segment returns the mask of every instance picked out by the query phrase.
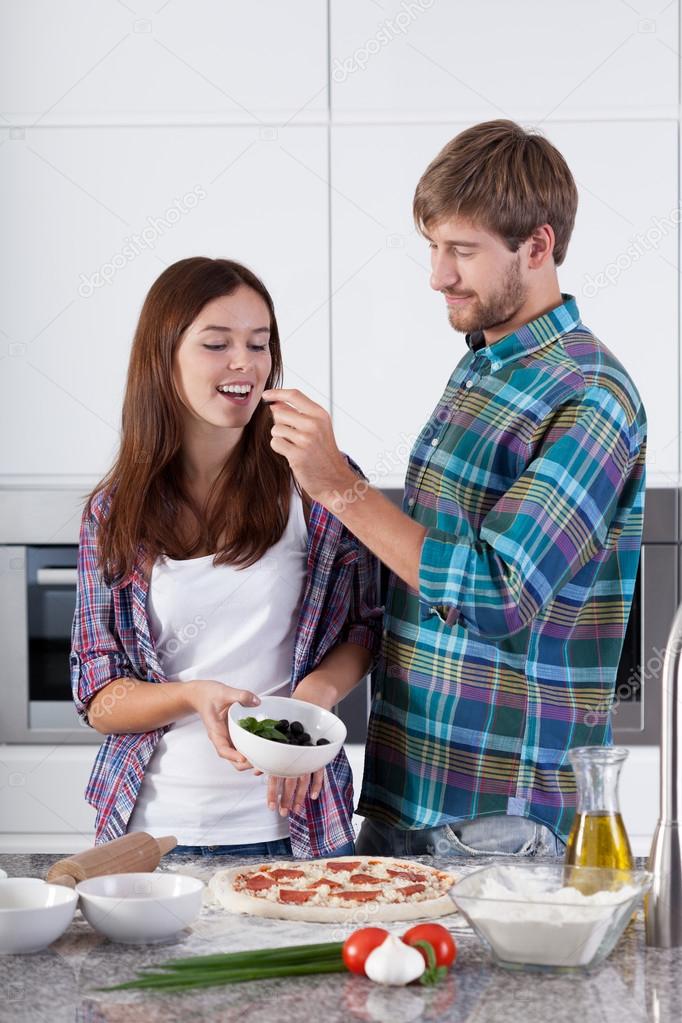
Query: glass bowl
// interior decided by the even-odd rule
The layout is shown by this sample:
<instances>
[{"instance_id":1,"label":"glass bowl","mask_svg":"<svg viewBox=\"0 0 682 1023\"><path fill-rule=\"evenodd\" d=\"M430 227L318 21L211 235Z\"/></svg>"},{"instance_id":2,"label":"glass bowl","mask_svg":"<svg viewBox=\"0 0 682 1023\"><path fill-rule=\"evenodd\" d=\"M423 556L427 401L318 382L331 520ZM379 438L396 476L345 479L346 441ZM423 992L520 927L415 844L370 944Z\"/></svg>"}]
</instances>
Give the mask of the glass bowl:
<instances>
[{"instance_id":1,"label":"glass bowl","mask_svg":"<svg viewBox=\"0 0 682 1023\"><path fill-rule=\"evenodd\" d=\"M490 865L467 875L450 889L449 894L478 937L488 946L496 963L508 969L547 972L568 972L593 969L601 964L613 950L638 904L652 884L652 875L644 870L621 870L568 866L558 862L554 864L510 863Z\"/></svg>"}]
</instances>

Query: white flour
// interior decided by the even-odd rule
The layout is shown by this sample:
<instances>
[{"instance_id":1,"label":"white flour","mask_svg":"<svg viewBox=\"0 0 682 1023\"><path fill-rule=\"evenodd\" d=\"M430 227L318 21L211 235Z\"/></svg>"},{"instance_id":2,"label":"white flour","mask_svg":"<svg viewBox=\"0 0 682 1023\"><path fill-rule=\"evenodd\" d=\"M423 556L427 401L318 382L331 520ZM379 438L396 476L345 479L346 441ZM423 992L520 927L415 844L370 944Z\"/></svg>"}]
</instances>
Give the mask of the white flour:
<instances>
[{"instance_id":1,"label":"white flour","mask_svg":"<svg viewBox=\"0 0 682 1023\"><path fill-rule=\"evenodd\" d=\"M547 880L531 878L527 873L501 867L496 876L485 878L462 906L501 959L512 962L553 966L584 966L593 959L618 912L629 914L628 901L639 892L638 886L625 886L615 891L601 891L592 895L585 895L574 887L548 887ZM477 897L495 902L477 901Z\"/></svg>"}]
</instances>

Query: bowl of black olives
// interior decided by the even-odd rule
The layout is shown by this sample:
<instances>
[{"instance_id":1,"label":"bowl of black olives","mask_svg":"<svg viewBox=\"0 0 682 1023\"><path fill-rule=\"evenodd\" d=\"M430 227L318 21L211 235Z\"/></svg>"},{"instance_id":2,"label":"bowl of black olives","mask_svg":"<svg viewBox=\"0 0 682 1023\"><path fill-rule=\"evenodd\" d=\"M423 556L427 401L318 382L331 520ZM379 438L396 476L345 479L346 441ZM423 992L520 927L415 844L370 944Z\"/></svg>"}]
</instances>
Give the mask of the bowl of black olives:
<instances>
[{"instance_id":1,"label":"bowl of black olives","mask_svg":"<svg viewBox=\"0 0 682 1023\"><path fill-rule=\"evenodd\" d=\"M266 774L282 777L292 777L316 771L330 763L338 753L346 739L346 727L336 715L320 707L297 699L271 696L264 697L256 708L249 708L233 703L228 714L228 727L231 740L237 750L245 756L254 767Z\"/></svg>"}]
</instances>

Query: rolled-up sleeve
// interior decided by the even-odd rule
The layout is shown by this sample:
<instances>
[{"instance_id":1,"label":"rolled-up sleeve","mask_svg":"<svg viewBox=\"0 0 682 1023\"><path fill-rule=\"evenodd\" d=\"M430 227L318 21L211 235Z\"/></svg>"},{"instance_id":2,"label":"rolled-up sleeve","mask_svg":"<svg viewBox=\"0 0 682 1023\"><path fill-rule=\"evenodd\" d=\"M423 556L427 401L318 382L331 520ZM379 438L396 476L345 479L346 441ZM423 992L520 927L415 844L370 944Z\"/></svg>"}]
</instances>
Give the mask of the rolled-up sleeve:
<instances>
[{"instance_id":1,"label":"rolled-up sleeve","mask_svg":"<svg viewBox=\"0 0 682 1023\"><path fill-rule=\"evenodd\" d=\"M79 541L76 604L71 635L70 672L73 700L80 719L91 727L87 712L88 705L97 692L115 679L132 676L134 672L116 631L112 590L103 580L98 565L97 520L94 514L86 507L82 518Z\"/></svg>"},{"instance_id":2,"label":"rolled-up sleeve","mask_svg":"<svg viewBox=\"0 0 682 1023\"><path fill-rule=\"evenodd\" d=\"M372 653L372 669L375 665L380 651L383 616L383 609L379 604L379 565L377 559L361 544L358 557L354 563L351 583L349 613L344 628L343 637L345 641L364 647Z\"/></svg>"},{"instance_id":3,"label":"rolled-up sleeve","mask_svg":"<svg viewBox=\"0 0 682 1023\"><path fill-rule=\"evenodd\" d=\"M629 426L624 408L610 391L596 386L587 389L579 401L568 403L555 412L546 429L533 461L484 517L475 540L459 539L440 529L428 529L421 550L419 574L419 597L450 625L458 623L490 638L509 636L523 629L597 553L611 542L623 526L614 516L642 444L642 433Z\"/></svg>"}]
</instances>

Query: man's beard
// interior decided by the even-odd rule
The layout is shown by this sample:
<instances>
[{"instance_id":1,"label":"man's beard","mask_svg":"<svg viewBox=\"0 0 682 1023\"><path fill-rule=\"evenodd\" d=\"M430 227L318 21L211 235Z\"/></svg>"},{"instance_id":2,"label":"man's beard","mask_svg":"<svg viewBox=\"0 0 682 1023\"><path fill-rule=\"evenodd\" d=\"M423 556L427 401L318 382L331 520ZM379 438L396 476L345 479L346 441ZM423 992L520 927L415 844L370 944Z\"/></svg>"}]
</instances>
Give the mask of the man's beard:
<instances>
[{"instance_id":1,"label":"man's beard","mask_svg":"<svg viewBox=\"0 0 682 1023\"><path fill-rule=\"evenodd\" d=\"M456 331L463 333L469 333L480 330L490 330L510 320L518 311L525 301L526 293L521 277L520 268L520 257L517 253L517 258L509 264L499 289L482 301L477 294L462 308L452 307L448 309L449 322Z\"/></svg>"}]
</instances>

